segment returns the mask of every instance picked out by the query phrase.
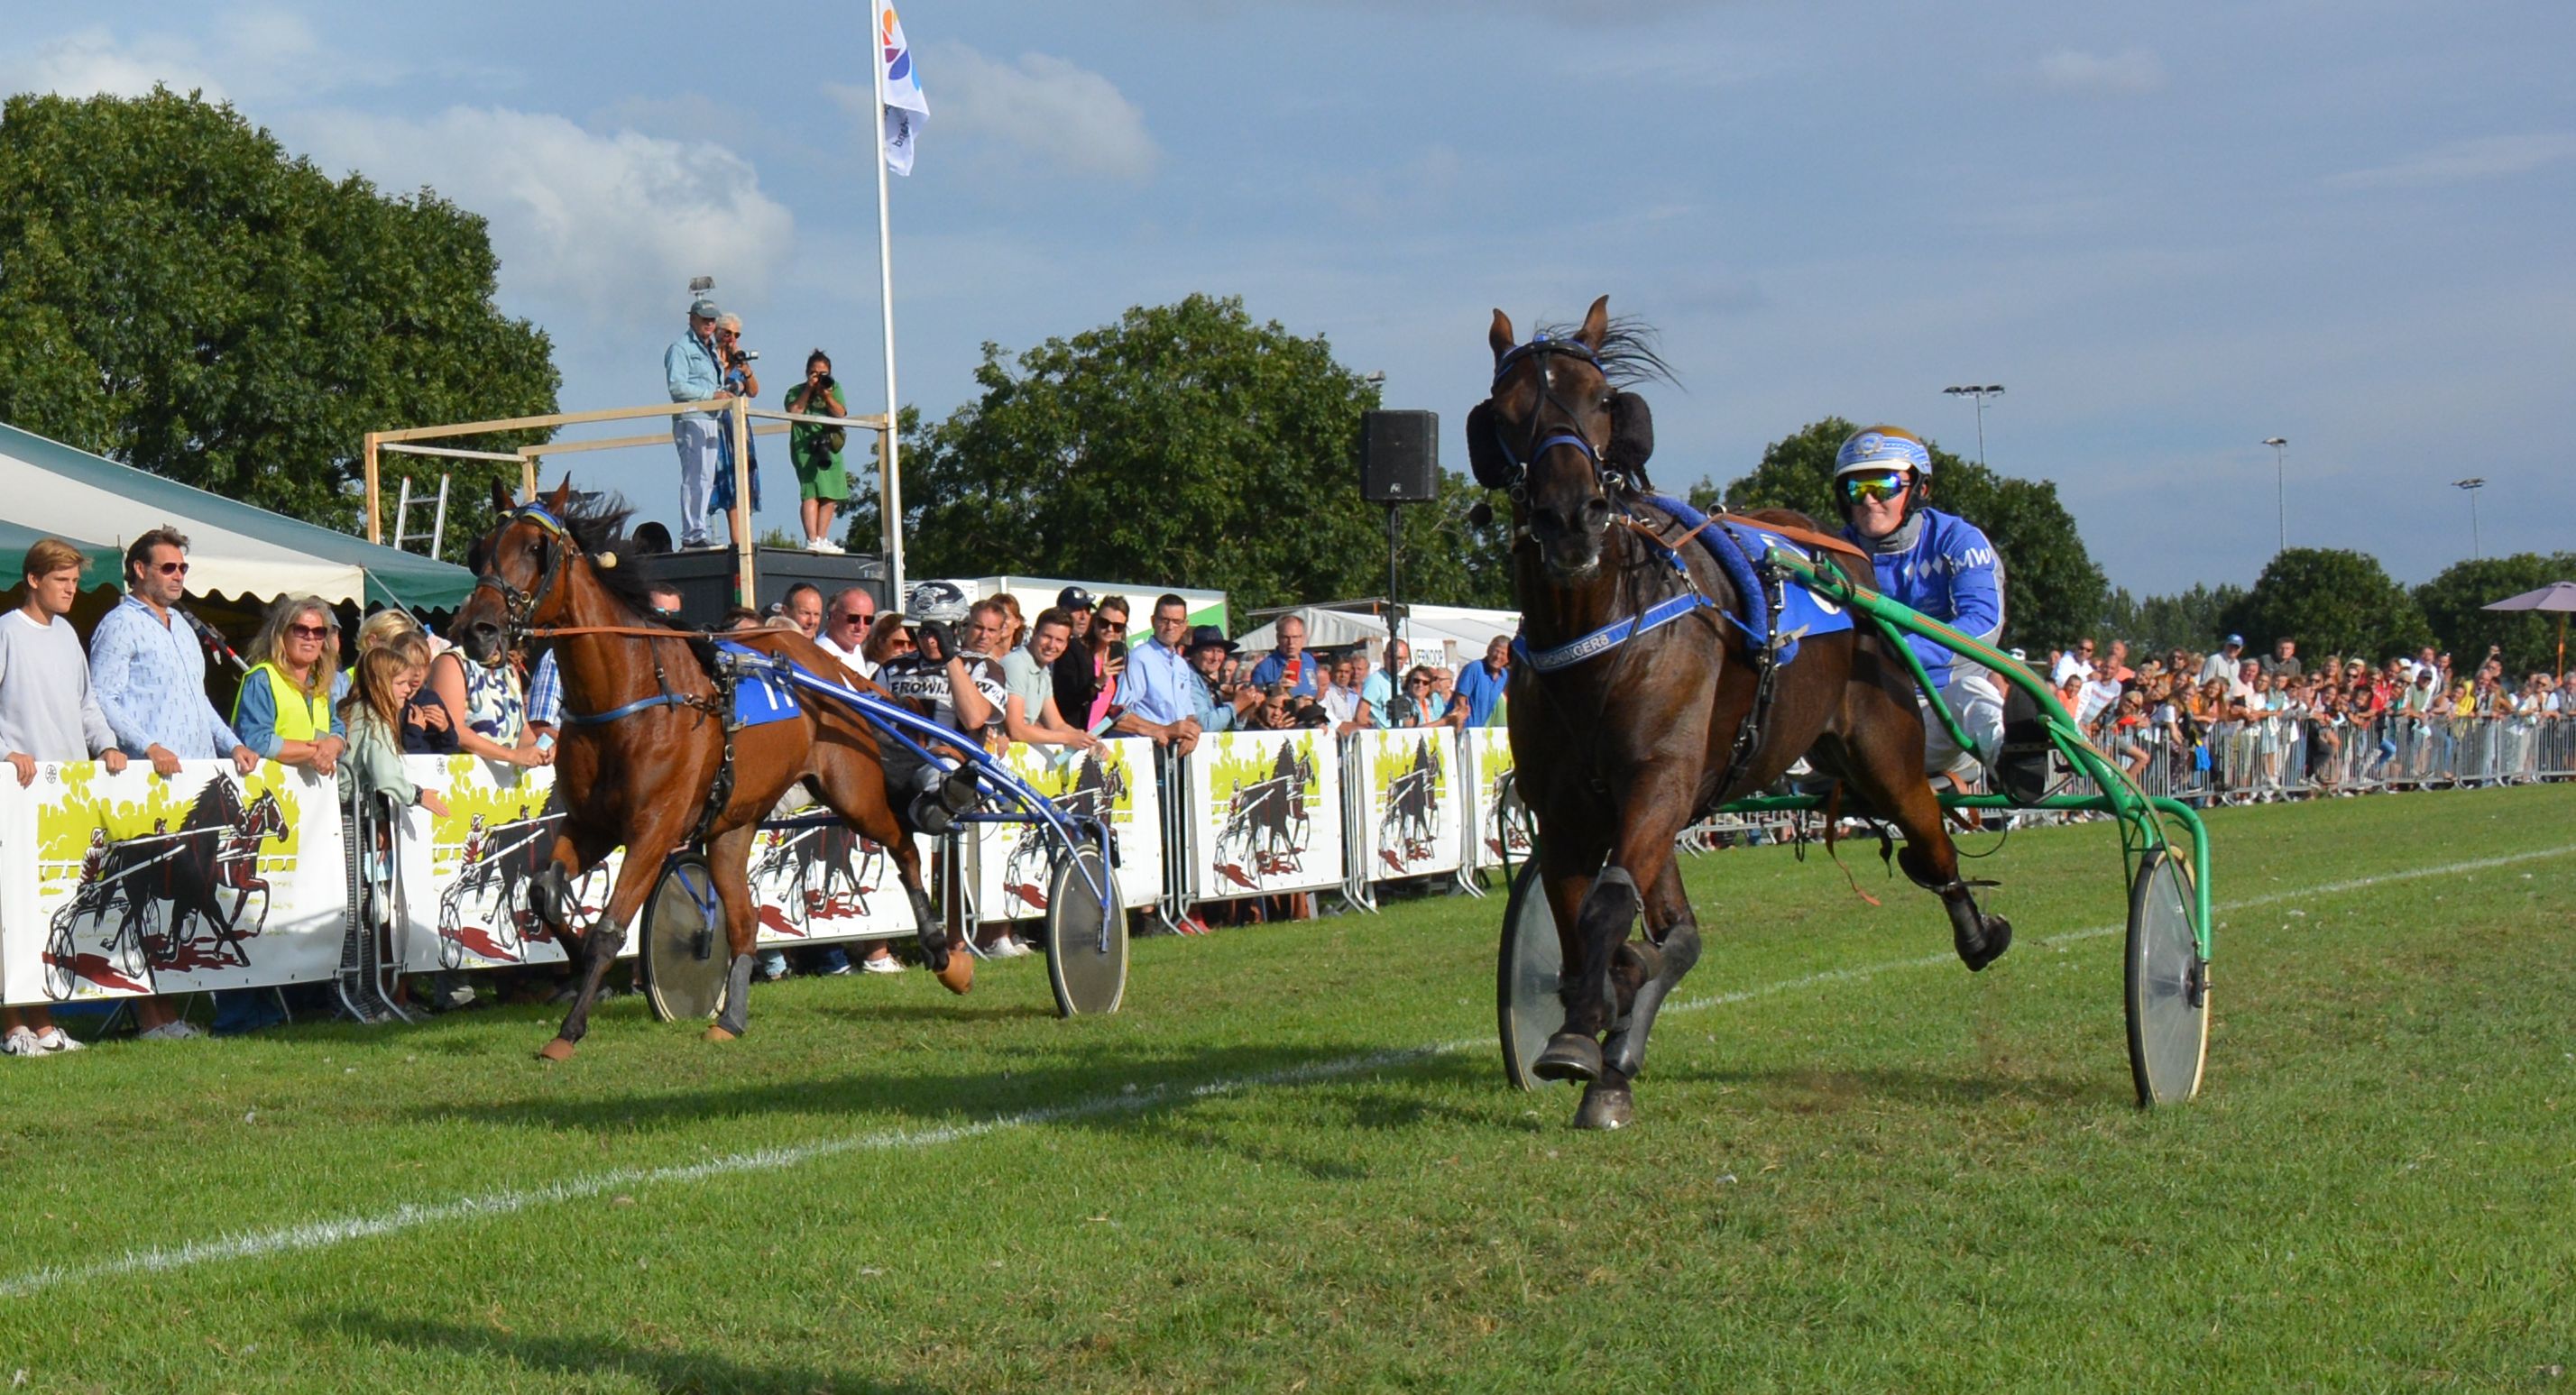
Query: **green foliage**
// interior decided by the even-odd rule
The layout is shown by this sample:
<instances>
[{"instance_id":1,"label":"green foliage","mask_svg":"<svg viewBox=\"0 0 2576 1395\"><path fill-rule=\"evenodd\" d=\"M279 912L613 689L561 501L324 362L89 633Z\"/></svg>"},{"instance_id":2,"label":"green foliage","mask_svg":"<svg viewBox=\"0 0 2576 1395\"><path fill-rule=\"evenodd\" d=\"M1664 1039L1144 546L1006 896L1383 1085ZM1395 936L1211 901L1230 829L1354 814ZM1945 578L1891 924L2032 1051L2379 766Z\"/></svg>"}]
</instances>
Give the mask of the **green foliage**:
<instances>
[{"instance_id":1,"label":"green foliage","mask_svg":"<svg viewBox=\"0 0 2576 1395\"><path fill-rule=\"evenodd\" d=\"M360 175L335 182L226 107L159 89L145 98L12 96L0 116L0 315L0 420L198 487L339 529L359 523L363 433L398 426L554 411L559 380L545 334L493 306L496 264L483 220L428 191L387 199ZM464 519L450 518L451 553L461 554L488 503L490 478L516 484L516 467L452 460ZM524 442L487 437L446 442L498 449Z\"/></svg>"},{"instance_id":2,"label":"green foliage","mask_svg":"<svg viewBox=\"0 0 2576 1395\"><path fill-rule=\"evenodd\" d=\"M2184 593L2133 599L2125 589L2113 589L2106 602L2099 637L2125 639L2139 654L2162 654L2175 649L2202 653L2215 652L2229 631L2225 617L2231 608L2243 602L2247 588L2224 583L2214 588L2201 584Z\"/></svg>"},{"instance_id":3,"label":"green foliage","mask_svg":"<svg viewBox=\"0 0 2576 1395\"><path fill-rule=\"evenodd\" d=\"M2413 597L2438 644L2465 663L2484 655L2489 645L2500 645L2508 674L2555 670L2561 615L2539 612L2487 612L2480 607L2564 580L2576 580L2576 553L2563 552L2552 555L2529 553L2457 563L2414 590Z\"/></svg>"},{"instance_id":4,"label":"green foliage","mask_svg":"<svg viewBox=\"0 0 2576 1395\"><path fill-rule=\"evenodd\" d=\"M982 395L926 429L907 413L902 450L908 572L914 575L1051 574L1224 589L1236 610L1384 593L1386 582L1385 508L1359 499L1356 484L1360 414L1377 405L1376 390L1334 360L1327 342L1251 321L1239 299L1193 295L1173 305L1132 308L1117 322L1011 356L988 342L977 375ZM1401 509L1405 600L1461 604L1508 604L1501 528L1471 523L1472 489L1453 479L1439 502ZM853 538L874 540L876 509L863 502L850 511Z\"/></svg>"},{"instance_id":5,"label":"green foliage","mask_svg":"<svg viewBox=\"0 0 2576 1395\"><path fill-rule=\"evenodd\" d=\"M1932 445L1934 505L1979 525L2004 561L2006 627L2002 642L2037 649L2063 645L2098 621L2108 592L2105 576L2089 557L2071 514L2060 504L2054 483L2006 476ZM1729 508L1789 508L1808 513L1833 530L1840 526L1831 486L1835 453L1857 426L1841 417L1828 417L1768 446L1754 472L1729 483L1722 494Z\"/></svg>"},{"instance_id":6,"label":"green foliage","mask_svg":"<svg viewBox=\"0 0 2576 1395\"><path fill-rule=\"evenodd\" d=\"M2378 662L2430 643L2432 634L2413 598L2370 555L2346 549L2293 548L2275 555L2250 591L2224 611L2225 628L2246 635L2248 654L2265 654L2278 639L2296 640L2301 658L2309 663L2328 655L2360 657Z\"/></svg>"}]
</instances>

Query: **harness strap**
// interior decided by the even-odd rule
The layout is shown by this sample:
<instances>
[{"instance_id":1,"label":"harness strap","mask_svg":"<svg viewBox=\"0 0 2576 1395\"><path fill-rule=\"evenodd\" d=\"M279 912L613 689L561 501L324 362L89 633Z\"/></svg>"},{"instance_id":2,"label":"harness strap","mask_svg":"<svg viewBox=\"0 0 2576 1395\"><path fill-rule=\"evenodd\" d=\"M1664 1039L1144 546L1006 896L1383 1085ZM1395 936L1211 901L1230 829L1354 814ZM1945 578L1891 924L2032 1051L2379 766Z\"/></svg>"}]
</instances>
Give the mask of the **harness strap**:
<instances>
[{"instance_id":1,"label":"harness strap","mask_svg":"<svg viewBox=\"0 0 2576 1395\"><path fill-rule=\"evenodd\" d=\"M1522 636L1515 635L1511 646L1518 661L1541 673L1554 673L1606 653L1631 639L1656 630L1702 608L1724 611L1717 603L1695 589L1665 601L1636 616L1612 622L1566 644L1542 651L1533 651Z\"/></svg>"},{"instance_id":2,"label":"harness strap","mask_svg":"<svg viewBox=\"0 0 2576 1395\"><path fill-rule=\"evenodd\" d=\"M562 724L568 727L601 724L641 711L662 706L678 706L697 707L701 701L689 695L666 692L657 696L640 699L603 712L592 714L577 714L567 710L561 714Z\"/></svg>"}]
</instances>

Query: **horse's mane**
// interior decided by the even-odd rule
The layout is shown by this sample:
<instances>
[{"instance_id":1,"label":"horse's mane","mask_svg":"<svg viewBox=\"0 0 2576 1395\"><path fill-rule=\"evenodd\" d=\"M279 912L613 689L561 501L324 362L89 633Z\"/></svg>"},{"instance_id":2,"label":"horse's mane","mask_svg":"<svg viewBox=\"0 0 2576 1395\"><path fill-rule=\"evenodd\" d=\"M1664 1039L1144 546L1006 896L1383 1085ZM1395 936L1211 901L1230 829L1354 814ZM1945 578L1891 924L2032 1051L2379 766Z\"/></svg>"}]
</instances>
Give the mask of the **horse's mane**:
<instances>
[{"instance_id":1,"label":"horse's mane","mask_svg":"<svg viewBox=\"0 0 2576 1395\"><path fill-rule=\"evenodd\" d=\"M1658 350L1659 332L1647 321L1633 316L1617 316L1610 318L1602 343L1595 347L1595 356L1606 380L1617 387L1651 381L1661 381L1679 388L1680 384ZM1552 324L1542 327L1542 332L1557 342L1575 338L1579 325Z\"/></svg>"},{"instance_id":2,"label":"horse's mane","mask_svg":"<svg viewBox=\"0 0 2576 1395\"><path fill-rule=\"evenodd\" d=\"M654 608L648 594L655 584L628 545L627 525L635 509L618 494L604 493L585 496L575 495L555 516L583 553L595 559L602 553L617 553L616 567L592 566L592 574L601 586L645 624L673 628L684 628Z\"/></svg>"},{"instance_id":3,"label":"horse's mane","mask_svg":"<svg viewBox=\"0 0 2576 1395\"><path fill-rule=\"evenodd\" d=\"M192 803L182 822L183 828L201 828L214 823L231 824L244 809L231 779L219 776L207 784ZM214 808L208 809L209 801L214 801Z\"/></svg>"}]
</instances>

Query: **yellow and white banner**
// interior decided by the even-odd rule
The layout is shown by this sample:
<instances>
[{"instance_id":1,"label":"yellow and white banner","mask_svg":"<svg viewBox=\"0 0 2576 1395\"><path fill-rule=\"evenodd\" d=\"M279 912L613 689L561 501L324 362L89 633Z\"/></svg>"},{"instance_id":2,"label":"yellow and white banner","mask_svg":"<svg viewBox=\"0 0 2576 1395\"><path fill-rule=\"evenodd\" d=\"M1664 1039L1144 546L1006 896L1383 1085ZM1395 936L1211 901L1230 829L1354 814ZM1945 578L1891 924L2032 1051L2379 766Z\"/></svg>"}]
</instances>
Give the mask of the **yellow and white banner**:
<instances>
[{"instance_id":1,"label":"yellow and white banner","mask_svg":"<svg viewBox=\"0 0 2576 1395\"><path fill-rule=\"evenodd\" d=\"M1153 768L1155 745L1144 738L1121 738L1084 753L1063 747L1014 744L1000 758L1015 776L1070 815L1094 817L1107 825L1121 904L1131 908L1149 906L1162 897L1164 868L1159 794ZM1049 841L1042 824L993 823L976 825L976 894L978 915L985 921L1033 919L1044 915L1051 863Z\"/></svg>"},{"instance_id":2,"label":"yellow and white banner","mask_svg":"<svg viewBox=\"0 0 2576 1395\"><path fill-rule=\"evenodd\" d=\"M402 943L403 968L414 971L564 962L569 956L528 904L528 886L549 864L563 816L548 810L554 772L549 768L521 768L460 755L405 757L408 778L443 795L451 814L440 819L417 807L402 810L397 841L408 924ZM603 913L624 851L620 848L575 883L583 926ZM630 933L624 947L631 954L636 938Z\"/></svg>"},{"instance_id":3,"label":"yellow and white banner","mask_svg":"<svg viewBox=\"0 0 2576 1395\"><path fill-rule=\"evenodd\" d=\"M1469 869L1520 863L1531 855L1527 816L1514 780L1515 760L1507 728L1473 728L1463 734L1466 802L1465 827Z\"/></svg>"},{"instance_id":4,"label":"yellow and white banner","mask_svg":"<svg viewBox=\"0 0 2576 1395\"><path fill-rule=\"evenodd\" d=\"M137 760L116 776L94 762L40 764L32 787L0 779L0 994L9 1003L39 1003L325 980L339 964L346 923L345 838L334 781L271 762L242 777L229 762L188 762L167 779Z\"/></svg>"},{"instance_id":5,"label":"yellow and white banner","mask_svg":"<svg viewBox=\"0 0 2576 1395\"><path fill-rule=\"evenodd\" d=\"M1345 857L1340 758L1331 733L1301 730L1233 732L1203 738L1183 763L1188 883L1195 900L1227 899L1338 886L1343 881Z\"/></svg>"},{"instance_id":6,"label":"yellow and white banner","mask_svg":"<svg viewBox=\"0 0 2576 1395\"><path fill-rule=\"evenodd\" d=\"M1461 865L1465 804L1456 733L1445 727L1360 732L1349 738L1354 792L1353 855L1362 860L1364 879L1371 882L1457 871Z\"/></svg>"},{"instance_id":7,"label":"yellow and white banner","mask_svg":"<svg viewBox=\"0 0 2576 1395\"><path fill-rule=\"evenodd\" d=\"M912 910L895 861L887 849L842 824L818 827L764 829L755 836L749 864L750 886L760 923L758 943L765 947L908 936L915 932ZM916 838L926 876L931 863L933 840ZM806 811L811 816L831 813L819 804Z\"/></svg>"}]
</instances>

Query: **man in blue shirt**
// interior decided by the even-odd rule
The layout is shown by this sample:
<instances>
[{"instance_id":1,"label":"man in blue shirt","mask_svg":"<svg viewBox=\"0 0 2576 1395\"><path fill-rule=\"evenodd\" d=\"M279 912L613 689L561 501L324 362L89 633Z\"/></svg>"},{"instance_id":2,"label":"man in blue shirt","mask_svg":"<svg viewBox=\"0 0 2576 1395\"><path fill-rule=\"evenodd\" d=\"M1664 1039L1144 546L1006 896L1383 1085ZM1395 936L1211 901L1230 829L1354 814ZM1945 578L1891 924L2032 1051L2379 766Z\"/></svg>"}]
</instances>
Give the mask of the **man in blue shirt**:
<instances>
[{"instance_id":1,"label":"man in blue shirt","mask_svg":"<svg viewBox=\"0 0 2576 1395\"><path fill-rule=\"evenodd\" d=\"M1185 646L1189 630L1187 601L1169 592L1157 598L1152 613L1152 639L1130 650L1118 697L1124 709L1114 728L1118 733L1144 735L1185 755L1194 750L1201 732L1194 689L1204 686L1186 658Z\"/></svg>"},{"instance_id":2,"label":"man in blue shirt","mask_svg":"<svg viewBox=\"0 0 2576 1395\"><path fill-rule=\"evenodd\" d=\"M720 417L717 411L681 413L673 417L673 437L681 465L681 549L708 546L707 519L720 448ZM701 296L689 307L688 332L670 346L665 355L666 384L672 401L721 404L734 395L724 388L713 336L720 311L712 300Z\"/></svg>"},{"instance_id":3,"label":"man in blue shirt","mask_svg":"<svg viewBox=\"0 0 2576 1395\"><path fill-rule=\"evenodd\" d=\"M1467 706L1466 725L1473 729L1492 725L1495 711L1503 697L1507 682L1510 647L1509 637L1498 635L1492 639L1482 660L1467 667L1456 679L1455 696Z\"/></svg>"},{"instance_id":4,"label":"man in blue shirt","mask_svg":"<svg viewBox=\"0 0 2576 1395\"><path fill-rule=\"evenodd\" d=\"M1388 707L1397 694L1397 680L1390 674L1401 675L1411 668L1411 651L1408 643L1398 639L1394 644L1394 659L1392 670L1385 664L1374 666L1361 687L1361 697L1367 709L1370 725L1382 729L1394 725Z\"/></svg>"},{"instance_id":5,"label":"man in blue shirt","mask_svg":"<svg viewBox=\"0 0 2576 1395\"><path fill-rule=\"evenodd\" d=\"M1272 684L1289 681L1291 694L1298 697L1315 697L1319 662L1305 651L1307 627L1303 617L1288 613L1275 623L1276 645L1273 653L1261 660L1252 671L1251 682L1265 692Z\"/></svg>"},{"instance_id":6,"label":"man in blue shirt","mask_svg":"<svg viewBox=\"0 0 2576 1395\"><path fill-rule=\"evenodd\" d=\"M1986 535L1971 522L1928 507L1932 463L1928 448L1914 433L1878 425L1856 433L1839 449L1834 483L1836 502L1848 523L1843 535L1872 556L1879 592L1987 644L1997 643L2004 622L2001 562ZM1908 635L1905 640L1977 749L1960 753L1943 723L1927 712L1927 773L1972 774L1969 759L1991 766L2001 746L2004 719L2002 695L1989 671L1929 639Z\"/></svg>"},{"instance_id":7,"label":"man in blue shirt","mask_svg":"<svg viewBox=\"0 0 2576 1395\"><path fill-rule=\"evenodd\" d=\"M130 592L99 624L90 643L91 686L124 752L147 758L163 776L176 775L182 759L230 758L245 777L258 767L259 757L236 735L205 694L205 655L187 617L175 610L186 589L186 537L165 526L138 536L125 555Z\"/></svg>"}]
</instances>

